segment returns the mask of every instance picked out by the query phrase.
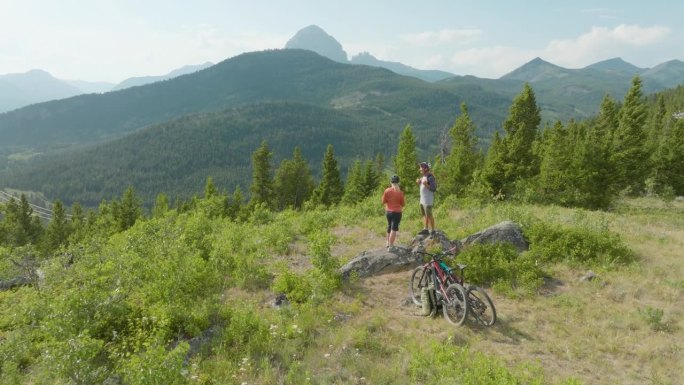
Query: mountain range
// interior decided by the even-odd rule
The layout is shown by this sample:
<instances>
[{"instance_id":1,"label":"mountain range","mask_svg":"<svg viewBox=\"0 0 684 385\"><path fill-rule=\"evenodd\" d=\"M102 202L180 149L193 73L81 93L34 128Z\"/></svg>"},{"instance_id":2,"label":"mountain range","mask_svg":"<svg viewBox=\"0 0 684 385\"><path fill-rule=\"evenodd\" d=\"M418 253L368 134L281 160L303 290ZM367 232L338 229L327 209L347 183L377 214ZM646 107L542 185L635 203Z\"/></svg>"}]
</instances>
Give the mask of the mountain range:
<instances>
[{"instance_id":1,"label":"mountain range","mask_svg":"<svg viewBox=\"0 0 684 385\"><path fill-rule=\"evenodd\" d=\"M93 82L78 80L64 80L53 77L50 73L42 70L33 70L23 73L0 75L0 113L9 111L33 104L47 101L67 98L78 95L93 93L103 93L146 84L169 79L203 69L214 64L210 62L197 65L188 65L174 70L165 75L157 76L146 76L129 78L117 84L106 82Z\"/></svg>"},{"instance_id":2,"label":"mountain range","mask_svg":"<svg viewBox=\"0 0 684 385\"><path fill-rule=\"evenodd\" d=\"M619 100L629 88L635 73L642 77L647 94L684 83L684 62L673 60L650 69L638 68L616 57L581 69L566 69L537 58L497 80L455 75L440 79L435 73L429 82L420 78L430 73L393 62L391 71L367 53L348 60L339 43L319 29L307 27L307 34L297 34L288 43L289 48L245 53L182 76L105 93L81 95L35 104L0 114L0 186L43 192L47 197L67 202L79 201L90 206L119 195L128 185L134 185L148 204L159 191L184 198L202 189L207 176L212 176L218 186L229 189L239 185L245 192L250 181L250 155L265 138L273 148L275 166L298 145L316 173L326 144L333 144L343 172L357 158L370 158L381 152L387 160L394 153L400 132L409 124L413 127L421 159L437 154L440 135L453 124L461 102L466 102L484 147L494 131L500 130L512 100L527 82L533 87L545 121L587 118L595 114L604 95L609 94ZM334 60L320 53L334 55Z\"/></svg>"}]
</instances>

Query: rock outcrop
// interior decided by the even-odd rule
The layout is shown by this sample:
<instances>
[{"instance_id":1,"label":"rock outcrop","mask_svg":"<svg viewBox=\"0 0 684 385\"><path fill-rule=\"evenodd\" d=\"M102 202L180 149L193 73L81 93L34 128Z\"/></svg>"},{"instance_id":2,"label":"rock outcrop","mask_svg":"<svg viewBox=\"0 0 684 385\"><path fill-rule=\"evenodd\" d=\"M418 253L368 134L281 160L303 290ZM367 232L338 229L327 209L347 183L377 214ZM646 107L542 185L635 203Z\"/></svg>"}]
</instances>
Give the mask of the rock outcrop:
<instances>
[{"instance_id":1,"label":"rock outcrop","mask_svg":"<svg viewBox=\"0 0 684 385\"><path fill-rule=\"evenodd\" d=\"M420 253L438 244L442 250L451 250L456 254L469 245L476 244L510 243L520 252L527 251L529 246L522 233L520 226L514 222L506 221L493 226L471 235L462 240L451 240L441 231L437 230L433 236L421 233L417 234L407 247L396 246L390 251L384 248L364 251L339 269L343 279L348 279L353 273L360 277L365 277L399 271L418 265L423 260Z\"/></svg>"}]
</instances>

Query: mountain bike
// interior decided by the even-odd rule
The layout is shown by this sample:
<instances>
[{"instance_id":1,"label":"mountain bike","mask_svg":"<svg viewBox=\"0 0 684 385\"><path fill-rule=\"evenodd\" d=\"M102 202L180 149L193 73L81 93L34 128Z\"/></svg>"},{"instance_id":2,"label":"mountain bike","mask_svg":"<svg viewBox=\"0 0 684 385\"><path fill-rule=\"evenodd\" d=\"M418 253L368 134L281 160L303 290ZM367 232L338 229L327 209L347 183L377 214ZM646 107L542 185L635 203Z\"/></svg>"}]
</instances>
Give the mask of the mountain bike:
<instances>
[{"instance_id":1,"label":"mountain bike","mask_svg":"<svg viewBox=\"0 0 684 385\"><path fill-rule=\"evenodd\" d=\"M465 288L454 277L450 272L445 269L441 259L445 254L432 254L421 252L418 253L430 256L431 260L423 265L416 268L413 272L410 283L410 291L413 302L417 305L422 305L421 294L424 288L434 288L434 297L431 296L431 302L435 301L432 315L434 317L437 307L441 307L445 318L451 323L457 326L461 326L465 322L468 312L466 299L467 295Z\"/></svg>"},{"instance_id":2,"label":"mountain bike","mask_svg":"<svg viewBox=\"0 0 684 385\"><path fill-rule=\"evenodd\" d=\"M433 284L437 293L441 293L447 306L443 306L445 318L450 322L458 326L462 325L469 314L475 321L485 326L492 326L496 321L496 309L489 295L480 287L466 284L464 271L468 265L456 264L460 273L456 274L442 259L446 256L453 256L452 251L437 253L417 252L430 257L430 261L414 269L410 282L410 291L413 302L417 305L422 305L421 294L423 287L429 286L431 280L437 281ZM458 304L463 298L467 298L464 304ZM457 309L450 309L452 302ZM460 305L465 314L460 313L461 309ZM453 287L450 292L449 287ZM447 289L442 291L442 287Z\"/></svg>"}]
</instances>

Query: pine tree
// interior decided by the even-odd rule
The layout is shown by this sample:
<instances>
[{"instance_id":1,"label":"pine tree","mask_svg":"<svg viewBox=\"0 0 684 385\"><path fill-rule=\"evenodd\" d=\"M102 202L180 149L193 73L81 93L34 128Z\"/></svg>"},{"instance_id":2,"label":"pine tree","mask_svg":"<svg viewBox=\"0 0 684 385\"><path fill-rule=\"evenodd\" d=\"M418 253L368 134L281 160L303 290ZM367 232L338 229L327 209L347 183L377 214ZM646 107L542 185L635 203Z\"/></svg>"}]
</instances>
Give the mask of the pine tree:
<instances>
[{"instance_id":1,"label":"pine tree","mask_svg":"<svg viewBox=\"0 0 684 385\"><path fill-rule=\"evenodd\" d=\"M394 168L402 183L402 189L407 196L418 191L415 183L411 183L419 176L418 165L418 160L416 148L416 140L412 132L412 127L407 125L400 136L397 153L393 160Z\"/></svg>"},{"instance_id":2,"label":"pine tree","mask_svg":"<svg viewBox=\"0 0 684 385\"><path fill-rule=\"evenodd\" d=\"M273 184L271 163L272 153L269 149L268 145L266 141L262 141L261 146L252 154L253 179L250 188L251 197L250 200L250 205L262 203L271 209L274 205L273 196L274 189Z\"/></svg>"},{"instance_id":3,"label":"pine tree","mask_svg":"<svg viewBox=\"0 0 684 385\"><path fill-rule=\"evenodd\" d=\"M461 103L461 113L457 118L454 124L449 131L452 143L451 149L445 159L445 164L440 173L441 187L447 194L462 194L471 182L473 177L473 173L480 163L479 156L477 149L477 138L475 135L476 128L469 115L466 103Z\"/></svg>"},{"instance_id":4,"label":"pine tree","mask_svg":"<svg viewBox=\"0 0 684 385\"><path fill-rule=\"evenodd\" d=\"M599 112L596 124L596 132L599 138L603 138L602 142L606 143L610 149L612 146L613 136L619 124L619 113L620 109L616 101L609 95L605 95L602 101Z\"/></svg>"},{"instance_id":5,"label":"pine tree","mask_svg":"<svg viewBox=\"0 0 684 385\"><path fill-rule=\"evenodd\" d=\"M154 205L152 211L152 216L155 218L159 218L163 217L165 213L169 210L169 203L168 196L163 193L159 193L156 197Z\"/></svg>"},{"instance_id":6,"label":"pine tree","mask_svg":"<svg viewBox=\"0 0 684 385\"><path fill-rule=\"evenodd\" d=\"M121 202L113 202L113 215L119 231L123 231L126 230L134 225L138 219L142 217L142 202L140 198L136 196L134 188L130 185L123 195Z\"/></svg>"},{"instance_id":7,"label":"pine tree","mask_svg":"<svg viewBox=\"0 0 684 385\"><path fill-rule=\"evenodd\" d=\"M312 201L314 204L318 204L326 206L334 205L340 202L344 192L344 188L341 179L337 161L334 155L333 145L329 144L325 153L322 168L322 177L321 181L314 191L312 197Z\"/></svg>"},{"instance_id":8,"label":"pine tree","mask_svg":"<svg viewBox=\"0 0 684 385\"><path fill-rule=\"evenodd\" d=\"M361 161L360 159L356 159L352 164L347 174L347 179L344 188L344 194L342 200L346 204L352 204L360 201L364 197L363 192L363 173Z\"/></svg>"},{"instance_id":9,"label":"pine tree","mask_svg":"<svg viewBox=\"0 0 684 385\"><path fill-rule=\"evenodd\" d=\"M206 180L204 192L204 197L205 199L209 199L213 197L218 195L218 191L215 185L214 184L213 179L210 175Z\"/></svg>"},{"instance_id":10,"label":"pine tree","mask_svg":"<svg viewBox=\"0 0 684 385\"><path fill-rule=\"evenodd\" d=\"M649 158L645 144L647 138L645 128L647 113L641 90L642 83L639 77L635 76L632 81L632 86L625 96L623 105L620 111L618 127L613 136L611 161L616 171L616 185L619 190L626 189L634 194L639 193L643 190L645 179L650 167Z\"/></svg>"},{"instance_id":11,"label":"pine tree","mask_svg":"<svg viewBox=\"0 0 684 385\"><path fill-rule=\"evenodd\" d=\"M684 119L674 119L671 128L665 135L662 141L654 161L654 168L657 176L658 192L662 193L667 191L668 187L672 189L672 193L679 195L684 195Z\"/></svg>"},{"instance_id":12,"label":"pine tree","mask_svg":"<svg viewBox=\"0 0 684 385\"><path fill-rule=\"evenodd\" d=\"M620 108L616 100L609 95L605 95L602 101L598 115L594 123L590 129L590 135L595 142L595 144L601 152L601 155L604 160L602 166L602 174L605 179L600 183L608 190L612 192L619 190L616 186L617 180L617 176L616 167L611 160L613 149L613 138L619 124L619 116Z\"/></svg>"},{"instance_id":13,"label":"pine tree","mask_svg":"<svg viewBox=\"0 0 684 385\"><path fill-rule=\"evenodd\" d=\"M502 140L498 131L495 131L491 144L488 150L483 168L480 177L480 182L488 196L495 199L505 199L507 192L505 189L505 151Z\"/></svg>"},{"instance_id":14,"label":"pine tree","mask_svg":"<svg viewBox=\"0 0 684 385\"><path fill-rule=\"evenodd\" d=\"M25 194L22 194L18 203L13 197L4 205L4 216L0 230L2 230L2 234L0 234L0 241L5 244L16 247L31 244L37 245L43 230L39 217L34 216L34 212Z\"/></svg>"},{"instance_id":15,"label":"pine tree","mask_svg":"<svg viewBox=\"0 0 684 385\"><path fill-rule=\"evenodd\" d=\"M509 115L503 124L505 135L502 139L502 144L504 155L504 174L503 189L507 195L512 194L516 181L528 179L538 173L539 161L533 151L533 143L537 136L538 127L541 121L540 110L536 103L536 98L531 87L526 83L521 93L514 99L509 111Z\"/></svg>"},{"instance_id":16,"label":"pine tree","mask_svg":"<svg viewBox=\"0 0 684 385\"><path fill-rule=\"evenodd\" d=\"M364 171L362 177L362 181L361 185L362 195L365 198L371 196L378 188L380 184L380 175L376 171L375 163L369 160L365 164Z\"/></svg>"},{"instance_id":17,"label":"pine tree","mask_svg":"<svg viewBox=\"0 0 684 385\"><path fill-rule=\"evenodd\" d=\"M610 149L606 139L604 130L596 125L588 125L584 137L574 146L575 150L573 158L575 173L575 185L578 191L578 195L575 200L577 205L583 207L591 209L607 209L617 194L616 190L611 182L613 173L610 161Z\"/></svg>"},{"instance_id":18,"label":"pine tree","mask_svg":"<svg viewBox=\"0 0 684 385\"><path fill-rule=\"evenodd\" d=\"M569 133L559 120L552 128L547 128L543 134L541 154L540 171L538 181L538 186L542 200L548 203L554 203L563 205L567 205L569 200L568 188L570 188L570 169L572 162L572 152L568 142Z\"/></svg>"},{"instance_id":19,"label":"pine tree","mask_svg":"<svg viewBox=\"0 0 684 385\"><path fill-rule=\"evenodd\" d=\"M376 174L377 172L378 176L380 176L384 175L385 169L385 157L383 153L377 153L374 161Z\"/></svg>"},{"instance_id":20,"label":"pine tree","mask_svg":"<svg viewBox=\"0 0 684 385\"><path fill-rule=\"evenodd\" d=\"M226 211L228 217L234 220L240 220L244 219L243 217L243 213L244 199L242 191L239 185L235 189L229 203Z\"/></svg>"},{"instance_id":21,"label":"pine tree","mask_svg":"<svg viewBox=\"0 0 684 385\"><path fill-rule=\"evenodd\" d=\"M85 235L86 227L86 220L84 212L82 207L79 202L75 202L71 208L71 216L69 225L71 229L70 243L77 243L83 239Z\"/></svg>"},{"instance_id":22,"label":"pine tree","mask_svg":"<svg viewBox=\"0 0 684 385\"><path fill-rule=\"evenodd\" d=\"M299 147L295 147L292 159L284 159L276 171L274 182L274 188L277 202L277 208L281 210L290 207L296 209L302 208L304 202L308 200L314 188L314 180L307 162L302 156L301 151Z\"/></svg>"},{"instance_id":23,"label":"pine tree","mask_svg":"<svg viewBox=\"0 0 684 385\"><path fill-rule=\"evenodd\" d=\"M659 94L656 101L656 107L652 111L649 121L648 132L648 141L647 148L649 153L654 154L660 146L661 143L665 134L666 126L668 120L666 104L665 103L665 98L663 94Z\"/></svg>"},{"instance_id":24,"label":"pine tree","mask_svg":"<svg viewBox=\"0 0 684 385\"><path fill-rule=\"evenodd\" d=\"M61 201L58 200L53 202L52 211L52 217L46 229L43 239L43 249L45 254L49 254L57 250L59 247L68 243L69 236L71 232L65 209Z\"/></svg>"}]
</instances>

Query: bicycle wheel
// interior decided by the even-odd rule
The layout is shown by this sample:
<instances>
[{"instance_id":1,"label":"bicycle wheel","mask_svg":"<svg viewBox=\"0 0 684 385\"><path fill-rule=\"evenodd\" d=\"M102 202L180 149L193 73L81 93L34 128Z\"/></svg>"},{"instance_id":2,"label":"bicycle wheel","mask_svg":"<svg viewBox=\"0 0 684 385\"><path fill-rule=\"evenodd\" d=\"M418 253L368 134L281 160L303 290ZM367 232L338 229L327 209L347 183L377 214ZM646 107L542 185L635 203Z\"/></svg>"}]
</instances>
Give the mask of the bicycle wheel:
<instances>
[{"instance_id":1,"label":"bicycle wheel","mask_svg":"<svg viewBox=\"0 0 684 385\"><path fill-rule=\"evenodd\" d=\"M478 286L470 286L468 289L468 306L470 315L474 318L475 321L485 326L492 326L496 321L496 310L492 301L486 292Z\"/></svg>"},{"instance_id":2,"label":"bicycle wheel","mask_svg":"<svg viewBox=\"0 0 684 385\"><path fill-rule=\"evenodd\" d=\"M457 326L461 326L465 321L468 311L468 306L466 300L466 291L459 283L454 283L447 287L446 292L447 297L442 305L444 317L451 323Z\"/></svg>"},{"instance_id":3,"label":"bicycle wheel","mask_svg":"<svg viewBox=\"0 0 684 385\"><path fill-rule=\"evenodd\" d=\"M430 281L431 277L431 268L425 268L422 266L418 266L420 267L415 268L412 274L410 282L410 293L412 300L416 305L420 306L422 305L421 298L421 289L427 286Z\"/></svg>"}]
</instances>

